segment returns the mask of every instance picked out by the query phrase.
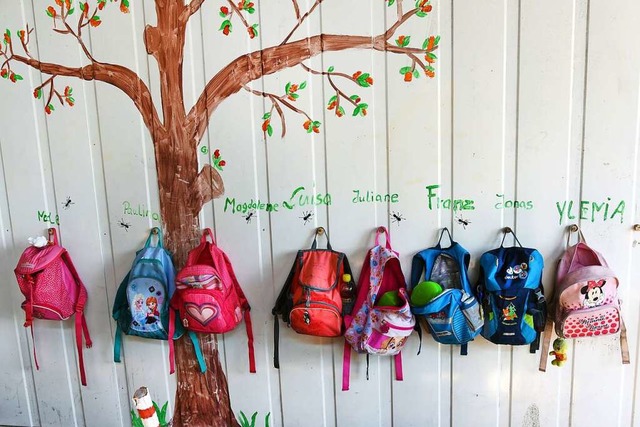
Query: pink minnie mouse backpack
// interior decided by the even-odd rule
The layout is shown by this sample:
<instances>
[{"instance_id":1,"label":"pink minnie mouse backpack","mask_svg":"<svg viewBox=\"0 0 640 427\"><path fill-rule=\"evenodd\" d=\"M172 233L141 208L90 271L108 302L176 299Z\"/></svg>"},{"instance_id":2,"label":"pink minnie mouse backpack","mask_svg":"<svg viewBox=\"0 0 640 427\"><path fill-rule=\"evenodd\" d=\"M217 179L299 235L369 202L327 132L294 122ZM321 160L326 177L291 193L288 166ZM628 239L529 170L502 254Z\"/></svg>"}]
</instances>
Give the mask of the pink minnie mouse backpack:
<instances>
[{"instance_id":1,"label":"pink minnie mouse backpack","mask_svg":"<svg viewBox=\"0 0 640 427\"><path fill-rule=\"evenodd\" d=\"M66 320L75 315L75 332L81 381L82 385L86 385L86 378L84 366L82 346L82 338L83 332L87 348L91 348L92 344L83 312L87 301L87 291L78 274L66 249L59 245L55 228L49 228L49 242L42 238L44 246L29 246L22 254L17 266L14 271L21 291L25 298L21 308L25 311L25 321L24 326L31 328L35 366L39 369L36 353L33 326L33 318L58 321Z\"/></svg>"},{"instance_id":2,"label":"pink minnie mouse backpack","mask_svg":"<svg viewBox=\"0 0 640 427\"><path fill-rule=\"evenodd\" d=\"M403 379L401 351L415 326L415 319L411 311L405 280L397 254L391 247L389 233L385 227L379 227L376 232L375 245L367 254L359 278L356 302L351 315L344 315L345 329L345 340L343 360L343 374L342 391L349 390L351 346L357 353L367 353L367 380L369 354L388 356L394 356L396 378L399 382ZM386 246L379 244L379 237L383 232L386 236Z\"/></svg>"},{"instance_id":3,"label":"pink minnie mouse backpack","mask_svg":"<svg viewBox=\"0 0 640 427\"><path fill-rule=\"evenodd\" d=\"M618 279L601 254L588 246L582 232L576 224L569 228L569 235L567 239L567 248L559 262L557 272L551 315L547 322L539 370L545 371L553 326L558 337L568 339L604 336L620 333L620 345L623 365L630 362L626 330L621 313L617 290L619 283ZM578 233L578 243L572 246L568 246L572 231Z\"/></svg>"}]
</instances>

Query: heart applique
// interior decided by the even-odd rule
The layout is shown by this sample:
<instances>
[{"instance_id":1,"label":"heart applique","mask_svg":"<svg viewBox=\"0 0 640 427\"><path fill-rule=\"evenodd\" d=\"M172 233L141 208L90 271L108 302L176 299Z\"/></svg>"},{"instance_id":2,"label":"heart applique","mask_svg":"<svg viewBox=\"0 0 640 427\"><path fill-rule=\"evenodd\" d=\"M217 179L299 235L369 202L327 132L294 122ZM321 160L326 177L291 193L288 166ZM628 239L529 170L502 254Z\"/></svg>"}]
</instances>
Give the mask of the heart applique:
<instances>
[{"instance_id":1,"label":"heart applique","mask_svg":"<svg viewBox=\"0 0 640 427\"><path fill-rule=\"evenodd\" d=\"M187 314L204 326L205 326L217 317L219 313L219 307L215 305L207 303L206 304L198 305L194 303L185 303L185 307Z\"/></svg>"}]
</instances>

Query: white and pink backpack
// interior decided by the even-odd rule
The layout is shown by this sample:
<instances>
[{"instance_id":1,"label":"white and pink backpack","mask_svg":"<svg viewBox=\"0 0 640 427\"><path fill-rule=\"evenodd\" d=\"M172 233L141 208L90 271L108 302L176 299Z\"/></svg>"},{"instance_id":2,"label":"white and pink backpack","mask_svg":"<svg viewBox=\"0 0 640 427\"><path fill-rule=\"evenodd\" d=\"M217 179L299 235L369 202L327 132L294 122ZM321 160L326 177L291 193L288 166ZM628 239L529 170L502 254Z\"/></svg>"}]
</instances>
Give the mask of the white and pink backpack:
<instances>
[{"instance_id":1,"label":"white and pink backpack","mask_svg":"<svg viewBox=\"0 0 640 427\"><path fill-rule=\"evenodd\" d=\"M83 311L87 301L87 291L76 270L66 249L59 245L55 228L49 228L49 241L42 247L30 246L23 251L17 266L14 271L21 291L25 298L21 308L25 311L25 327L30 327L32 339L35 365L39 369L35 348L35 341L33 329L33 318L58 321L66 320L75 315L75 332L81 381L82 385L86 385L86 378L83 359L82 344L82 336L83 332L87 348L92 345ZM41 238L43 242L47 239Z\"/></svg>"},{"instance_id":2,"label":"white and pink backpack","mask_svg":"<svg viewBox=\"0 0 640 427\"><path fill-rule=\"evenodd\" d=\"M558 265L552 311L545 332L545 339L540 366L540 370L545 370L551 333L554 323L557 336L566 339L571 339L602 336L620 333L622 364L630 364L625 324L621 314L617 290L619 283L618 279L601 254L588 246L581 230L575 225L570 227L567 242L567 248ZM578 243L572 246L568 246L572 231L578 231Z\"/></svg>"}]
</instances>

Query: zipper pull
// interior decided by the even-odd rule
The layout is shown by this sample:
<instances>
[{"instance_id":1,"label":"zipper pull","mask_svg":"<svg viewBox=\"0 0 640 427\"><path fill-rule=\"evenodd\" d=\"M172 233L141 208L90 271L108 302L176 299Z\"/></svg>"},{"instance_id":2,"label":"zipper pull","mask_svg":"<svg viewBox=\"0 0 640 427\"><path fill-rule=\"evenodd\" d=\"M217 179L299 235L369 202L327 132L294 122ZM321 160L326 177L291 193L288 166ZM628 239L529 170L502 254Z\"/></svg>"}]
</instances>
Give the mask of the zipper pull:
<instances>
[{"instance_id":1,"label":"zipper pull","mask_svg":"<svg viewBox=\"0 0 640 427\"><path fill-rule=\"evenodd\" d=\"M309 325L310 323L310 319L309 312L306 310L305 309L303 316L303 317L305 324Z\"/></svg>"}]
</instances>

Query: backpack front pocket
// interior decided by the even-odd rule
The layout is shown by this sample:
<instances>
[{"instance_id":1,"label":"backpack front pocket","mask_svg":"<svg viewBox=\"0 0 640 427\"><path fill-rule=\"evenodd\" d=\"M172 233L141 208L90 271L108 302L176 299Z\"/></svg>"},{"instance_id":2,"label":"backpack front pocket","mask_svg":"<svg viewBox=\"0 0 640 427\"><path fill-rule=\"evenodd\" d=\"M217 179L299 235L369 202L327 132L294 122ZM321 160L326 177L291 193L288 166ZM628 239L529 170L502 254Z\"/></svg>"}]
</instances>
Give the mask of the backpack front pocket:
<instances>
[{"instance_id":1,"label":"backpack front pocket","mask_svg":"<svg viewBox=\"0 0 640 427\"><path fill-rule=\"evenodd\" d=\"M309 301L309 303L304 303L296 305L291 311L289 317L291 326L296 332L301 334L328 337L337 337L342 335L342 318L339 311L334 305L324 302Z\"/></svg>"},{"instance_id":2,"label":"backpack front pocket","mask_svg":"<svg viewBox=\"0 0 640 427\"><path fill-rule=\"evenodd\" d=\"M533 316L527 313L531 289L526 288L514 290L493 292L488 295L489 303L483 331L483 336L496 344L517 345L529 344L534 341L537 335L533 323Z\"/></svg>"},{"instance_id":3,"label":"backpack front pocket","mask_svg":"<svg viewBox=\"0 0 640 427\"><path fill-rule=\"evenodd\" d=\"M398 310L382 309L373 307L369 316L371 320L371 331L364 345L365 350L369 353L383 355L394 355L399 353L406 342L408 337L413 331L415 324L415 318L411 315L408 304Z\"/></svg>"},{"instance_id":4,"label":"backpack front pocket","mask_svg":"<svg viewBox=\"0 0 640 427\"><path fill-rule=\"evenodd\" d=\"M458 290L451 289L446 291L435 298L429 303L422 307L415 307L413 311L417 314L423 315L435 340L443 344L463 344L472 340L477 334L478 329L471 321L477 323L481 317L478 303L473 296L471 302L465 305L460 300L462 293Z\"/></svg>"},{"instance_id":5,"label":"backpack front pocket","mask_svg":"<svg viewBox=\"0 0 640 427\"><path fill-rule=\"evenodd\" d=\"M568 311L563 311L562 316L562 321L555 325L558 336L565 338L578 338L598 336L614 334L618 333L620 329L620 313L618 308L613 305L604 305L596 308Z\"/></svg>"},{"instance_id":6,"label":"backpack front pocket","mask_svg":"<svg viewBox=\"0 0 640 427\"><path fill-rule=\"evenodd\" d=\"M223 309L225 305L222 292L218 291L192 289L180 292L181 303L179 309L182 322L184 327L197 332L214 333L224 333L229 331L235 327L239 322L242 314L228 313Z\"/></svg>"}]
</instances>

